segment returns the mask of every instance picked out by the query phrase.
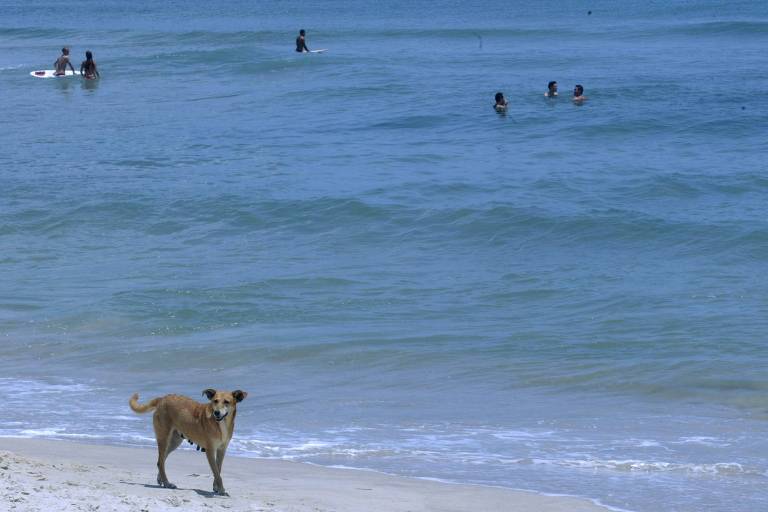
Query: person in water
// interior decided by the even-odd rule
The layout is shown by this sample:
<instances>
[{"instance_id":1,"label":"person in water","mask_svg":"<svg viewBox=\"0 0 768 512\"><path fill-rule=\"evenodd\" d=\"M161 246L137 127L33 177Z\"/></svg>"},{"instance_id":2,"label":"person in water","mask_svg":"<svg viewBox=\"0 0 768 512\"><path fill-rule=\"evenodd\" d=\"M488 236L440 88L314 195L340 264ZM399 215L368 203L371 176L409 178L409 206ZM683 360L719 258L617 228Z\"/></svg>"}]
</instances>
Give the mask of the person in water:
<instances>
[{"instance_id":1,"label":"person in water","mask_svg":"<svg viewBox=\"0 0 768 512\"><path fill-rule=\"evenodd\" d=\"M584 94L584 89L582 85L577 84L574 89L573 98L572 98L574 102L580 103L586 100L587 98Z\"/></svg>"},{"instance_id":2,"label":"person in water","mask_svg":"<svg viewBox=\"0 0 768 512\"><path fill-rule=\"evenodd\" d=\"M299 35L296 39L296 51L301 53L310 51L306 44L306 33L304 29L299 30Z\"/></svg>"},{"instance_id":3,"label":"person in water","mask_svg":"<svg viewBox=\"0 0 768 512\"><path fill-rule=\"evenodd\" d=\"M505 98L502 92L497 92L495 95L495 102L494 109L498 112L506 112L507 108L508 102Z\"/></svg>"},{"instance_id":4,"label":"person in water","mask_svg":"<svg viewBox=\"0 0 768 512\"><path fill-rule=\"evenodd\" d=\"M550 81L548 84L548 90L544 95L544 96L549 98L553 98L558 96L558 85L556 81Z\"/></svg>"},{"instance_id":5,"label":"person in water","mask_svg":"<svg viewBox=\"0 0 768 512\"><path fill-rule=\"evenodd\" d=\"M55 70L54 75L61 76L66 74L66 67L69 66L73 73L73 75L75 71L69 59L69 48L65 47L62 50L62 55L56 60L54 64Z\"/></svg>"},{"instance_id":6,"label":"person in water","mask_svg":"<svg viewBox=\"0 0 768 512\"><path fill-rule=\"evenodd\" d=\"M100 76L95 62L91 51L86 51L86 60L81 63L80 72L86 79L94 79Z\"/></svg>"}]
</instances>

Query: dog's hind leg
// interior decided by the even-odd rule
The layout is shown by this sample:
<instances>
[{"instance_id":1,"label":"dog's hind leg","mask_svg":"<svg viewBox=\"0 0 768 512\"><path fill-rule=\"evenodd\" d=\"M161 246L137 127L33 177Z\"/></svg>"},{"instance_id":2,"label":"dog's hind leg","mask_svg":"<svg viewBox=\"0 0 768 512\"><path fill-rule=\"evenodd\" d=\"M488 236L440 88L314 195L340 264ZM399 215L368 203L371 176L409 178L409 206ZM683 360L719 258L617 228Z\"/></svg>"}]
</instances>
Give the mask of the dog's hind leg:
<instances>
[{"instance_id":1,"label":"dog's hind leg","mask_svg":"<svg viewBox=\"0 0 768 512\"><path fill-rule=\"evenodd\" d=\"M172 453L176 449L180 446L184 438L179 432L174 430L171 436L167 452L166 457Z\"/></svg>"},{"instance_id":2,"label":"dog's hind leg","mask_svg":"<svg viewBox=\"0 0 768 512\"><path fill-rule=\"evenodd\" d=\"M158 450L158 460L157 465L158 469L157 484L165 488L176 489L175 485L169 482L165 470L165 461L171 450L171 444L174 439L174 432L168 427L163 425L156 414L153 419L153 423L156 435ZM179 445L177 444L173 449ZM179 441L180 444L180 436Z\"/></svg>"}]
</instances>

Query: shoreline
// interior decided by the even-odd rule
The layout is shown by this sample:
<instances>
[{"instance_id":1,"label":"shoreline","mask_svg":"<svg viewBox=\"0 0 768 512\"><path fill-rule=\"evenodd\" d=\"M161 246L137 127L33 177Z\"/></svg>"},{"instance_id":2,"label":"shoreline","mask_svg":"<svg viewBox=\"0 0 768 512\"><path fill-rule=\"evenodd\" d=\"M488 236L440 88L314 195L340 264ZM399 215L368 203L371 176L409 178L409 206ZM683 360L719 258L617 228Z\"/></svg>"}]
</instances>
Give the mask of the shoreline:
<instances>
[{"instance_id":1,"label":"shoreline","mask_svg":"<svg viewBox=\"0 0 768 512\"><path fill-rule=\"evenodd\" d=\"M0 438L0 478L4 483L0 498L13 511L109 511L215 510L267 512L463 512L467 511L596 512L611 510L583 498L547 495L504 488L395 476L374 471L334 468L300 462L227 456L223 468L223 480L230 497L212 496L212 479L205 457L194 451L180 450L170 455L167 465L169 478L180 488L173 490L156 486L156 450L148 448L76 443L69 441L17 438Z\"/></svg>"}]
</instances>

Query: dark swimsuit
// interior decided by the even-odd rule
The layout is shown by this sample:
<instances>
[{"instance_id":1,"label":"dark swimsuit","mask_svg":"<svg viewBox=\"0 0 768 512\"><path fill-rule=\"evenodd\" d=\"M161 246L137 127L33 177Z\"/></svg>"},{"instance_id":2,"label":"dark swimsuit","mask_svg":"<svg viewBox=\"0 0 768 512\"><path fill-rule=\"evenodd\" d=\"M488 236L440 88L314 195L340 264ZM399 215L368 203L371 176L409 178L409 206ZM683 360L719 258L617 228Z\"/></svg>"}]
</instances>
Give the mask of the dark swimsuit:
<instances>
[{"instance_id":1,"label":"dark swimsuit","mask_svg":"<svg viewBox=\"0 0 768 512\"><path fill-rule=\"evenodd\" d=\"M82 68L84 72L84 76L87 78L95 78L96 74L95 73L95 66L93 61L86 60L81 64L81 68Z\"/></svg>"}]
</instances>

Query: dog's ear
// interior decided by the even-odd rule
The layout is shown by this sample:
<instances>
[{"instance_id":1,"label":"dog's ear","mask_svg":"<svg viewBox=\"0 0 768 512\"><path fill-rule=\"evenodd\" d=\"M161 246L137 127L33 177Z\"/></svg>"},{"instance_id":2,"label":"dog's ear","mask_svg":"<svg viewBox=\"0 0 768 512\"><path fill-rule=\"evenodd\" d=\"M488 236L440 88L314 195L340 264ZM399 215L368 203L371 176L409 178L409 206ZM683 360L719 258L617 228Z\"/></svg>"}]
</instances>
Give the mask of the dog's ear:
<instances>
[{"instance_id":1,"label":"dog's ear","mask_svg":"<svg viewBox=\"0 0 768 512\"><path fill-rule=\"evenodd\" d=\"M237 402L241 402L247 397L248 393L244 391L240 390L235 390L232 394L236 401Z\"/></svg>"},{"instance_id":2,"label":"dog's ear","mask_svg":"<svg viewBox=\"0 0 768 512\"><path fill-rule=\"evenodd\" d=\"M207 397L210 401L215 395L216 393L216 390L210 388L205 390L202 393L202 395Z\"/></svg>"}]
</instances>

